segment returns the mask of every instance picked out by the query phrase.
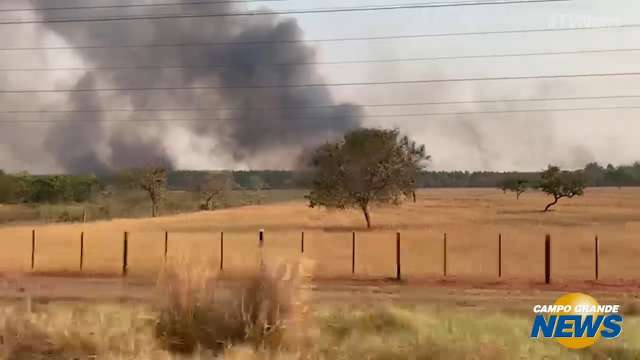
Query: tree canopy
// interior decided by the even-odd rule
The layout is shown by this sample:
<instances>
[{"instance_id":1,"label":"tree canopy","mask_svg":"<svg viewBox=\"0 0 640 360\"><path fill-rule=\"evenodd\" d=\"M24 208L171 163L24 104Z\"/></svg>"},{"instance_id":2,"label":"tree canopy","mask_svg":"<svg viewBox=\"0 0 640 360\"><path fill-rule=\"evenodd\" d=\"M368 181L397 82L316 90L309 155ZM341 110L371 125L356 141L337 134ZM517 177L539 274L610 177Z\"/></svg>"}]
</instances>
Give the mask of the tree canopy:
<instances>
[{"instance_id":1,"label":"tree canopy","mask_svg":"<svg viewBox=\"0 0 640 360\"><path fill-rule=\"evenodd\" d=\"M398 130L363 128L346 133L342 140L320 146L311 156L312 178L312 189L307 198L311 207L322 206L341 209L356 208L363 212L367 227L371 227L369 208L372 203L399 203L402 197L413 195L417 184L417 176L422 170L425 161L429 159L424 146L418 145L405 136L401 136Z\"/></svg>"},{"instance_id":2,"label":"tree canopy","mask_svg":"<svg viewBox=\"0 0 640 360\"><path fill-rule=\"evenodd\" d=\"M559 167L550 165L547 169L541 173L541 179L537 187L546 194L553 196L554 200L545 207L544 212L548 211L552 206L556 205L560 198L572 198L576 196L583 196L586 185L586 181L581 170L573 172L567 171L562 171Z\"/></svg>"},{"instance_id":3,"label":"tree canopy","mask_svg":"<svg viewBox=\"0 0 640 360\"><path fill-rule=\"evenodd\" d=\"M526 191L529 186L529 182L527 180L520 178L507 178L501 182L499 188L505 192L509 191L515 193L517 199Z\"/></svg>"}]
</instances>

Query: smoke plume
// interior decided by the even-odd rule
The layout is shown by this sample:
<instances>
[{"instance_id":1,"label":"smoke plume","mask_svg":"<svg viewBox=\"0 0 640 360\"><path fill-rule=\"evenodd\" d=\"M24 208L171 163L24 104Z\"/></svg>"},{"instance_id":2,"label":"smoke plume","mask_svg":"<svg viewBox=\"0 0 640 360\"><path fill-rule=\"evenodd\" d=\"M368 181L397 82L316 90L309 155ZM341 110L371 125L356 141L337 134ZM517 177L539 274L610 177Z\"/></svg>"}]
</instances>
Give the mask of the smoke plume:
<instances>
[{"instance_id":1,"label":"smoke plume","mask_svg":"<svg viewBox=\"0 0 640 360\"><path fill-rule=\"evenodd\" d=\"M83 111L131 108L132 112L76 112L50 129L44 141L45 147L65 170L70 172L103 171L119 168L143 166L160 162L172 167L183 167L192 158L213 158L226 159L225 167L242 164L259 167L257 159L267 166L285 166L297 157L300 150L323 142L359 125L360 106L350 104L336 104L328 87L321 86L309 87L242 88L243 86L324 83L313 66L268 66L273 64L314 62L314 48L301 42L272 43L281 40L302 40L303 33L295 20L272 15L262 16L63 23L41 24L69 44L88 68L113 68L86 71L73 86L77 90L169 87L184 88L213 86L217 89L158 90L146 91L73 92L64 101L64 108ZM110 10L100 16L139 16L169 13L193 14L205 12L221 13L243 11L232 4L217 4L214 8L191 5L183 5L160 10L153 7ZM97 49L84 47L90 45L156 44L212 44L216 45ZM42 20L63 18L62 12L50 10L37 13ZM171 65L171 69L113 69L125 67L150 67ZM72 17L89 17L83 12ZM33 0L34 7L41 7L41 3ZM142 122L134 120L165 120L150 122ZM187 119L201 119L197 121L177 121ZM161 113L157 109L173 109ZM205 109L197 112L188 110Z\"/></svg>"}]
</instances>

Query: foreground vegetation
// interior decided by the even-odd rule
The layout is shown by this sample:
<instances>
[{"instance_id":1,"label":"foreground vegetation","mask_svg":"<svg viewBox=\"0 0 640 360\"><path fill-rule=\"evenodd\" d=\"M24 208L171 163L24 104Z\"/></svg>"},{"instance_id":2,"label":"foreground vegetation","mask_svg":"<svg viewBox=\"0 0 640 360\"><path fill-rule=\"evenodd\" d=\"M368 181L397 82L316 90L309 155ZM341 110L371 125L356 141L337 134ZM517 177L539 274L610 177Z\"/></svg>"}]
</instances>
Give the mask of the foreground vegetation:
<instances>
[{"instance_id":1,"label":"foreground vegetation","mask_svg":"<svg viewBox=\"0 0 640 360\"><path fill-rule=\"evenodd\" d=\"M258 287L254 281L231 292L236 298L209 297L202 294L180 291L154 305L78 304L34 304L30 313L21 305L5 306L0 314L0 357L4 359L230 359L358 359L385 360L428 359L638 359L640 355L640 319L626 316L623 337L614 341L602 341L592 348L580 351L567 350L554 341L532 340L528 337L531 324L530 314L462 310L453 306L441 307L402 307L387 305L331 308L318 304L306 316L292 318L294 311L305 309L308 303L282 300L272 286Z\"/></svg>"},{"instance_id":2,"label":"foreground vegetation","mask_svg":"<svg viewBox=\"0 0 640 360\"><path fill-rule=\"evenodd\" d=\"M448 303L403 305L381 302L370 303L354 301L346 305L333 306L313 301L310 288L312 262L301 260L274 267L263 265L253 272L221 275L209 266L197 267L182 261L165 268L158 281L158 297L146 304L57 303L17 302L5 303L0 309L0 358L20 360L51 359L230 359L234 360L269 359L359 360L452 359L638 359L640 355L640 320L635 303L622 304L625 317L623 336L611 341L603 341L591 348L579 351L568 350L552 340L533 340L529 338L532 316L529 305L523 304L506 309L479 307L464 308Z\"/></svg>"}]
</instances>

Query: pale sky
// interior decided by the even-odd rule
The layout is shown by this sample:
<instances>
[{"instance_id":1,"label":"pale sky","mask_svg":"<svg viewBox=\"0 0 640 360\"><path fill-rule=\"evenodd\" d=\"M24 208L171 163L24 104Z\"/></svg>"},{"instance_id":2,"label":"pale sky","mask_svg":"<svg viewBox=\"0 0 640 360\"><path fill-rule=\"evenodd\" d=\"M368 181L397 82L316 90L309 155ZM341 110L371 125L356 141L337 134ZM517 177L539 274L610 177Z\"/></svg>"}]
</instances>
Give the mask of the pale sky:
<instances>
[{"instance_id":1,"label":"pale sky","mask_svg":"<svg viewBox=\"0 0 640 360\"><path fill-rule=\"evenodd\" d=\"M369 118L364 121L365 126L396 127L427 147L433 159L429 168L436 170L538 170L551 163L569 167L580 167L589 162L621 164L640 160L640 109L603 110ZM420 9L295 15L306 39L555 28L640 24L640 2L632 0L574 0L564 2L432 8ZM517 34L480 35L367 41L314 43L318 61L361 60L612 49L640 47L640 27L632 28ZM322 65L318 68L327 83L491 77L640 72L640 50L626 52L518 57L435 60L397 63ZM616 76L612 77L533 80L511 80L380 86L336 87L331 90L335 100L366 104L537 98L640 95L640 76ZM40 141L47 131L45 125L0 124L0 168L12 171L27 170L35 172L61 171L60 165L47 154ZM537 102L431 105L366 109L366 114L376 116L391 114L597 107L640 106L639 98ZM243 168L262 167L253 163L234 163L222 154L216 159L199 155L197 149L207 147L206 142L176 128L163 139L179 167L198 169L227 167ZM0 47L66 44L57 35L44 33L37 25L0 26ZM4 88L69 88L79 79L79 73L55 73L42 78L35 74L0 73ZM30 58L0 51L0 67L80 66L84 63L71 51ZM262 5L275 10L415 3L419 1L292 0ZM30 7L28 1L4 0L0 8ZM43 100L34 95L32 100L39 110L58 100L53 96ZM6 109L16 109L11 96L0 96L0 106ZM271 161L269 167L278 167L279 161ZM0 14L3 20L12 18L7 14ZM59 0L54 6L62 6L66 1ZM40 4L53 5L54 1L44 1Z\"/></svg>"}]
</instances>

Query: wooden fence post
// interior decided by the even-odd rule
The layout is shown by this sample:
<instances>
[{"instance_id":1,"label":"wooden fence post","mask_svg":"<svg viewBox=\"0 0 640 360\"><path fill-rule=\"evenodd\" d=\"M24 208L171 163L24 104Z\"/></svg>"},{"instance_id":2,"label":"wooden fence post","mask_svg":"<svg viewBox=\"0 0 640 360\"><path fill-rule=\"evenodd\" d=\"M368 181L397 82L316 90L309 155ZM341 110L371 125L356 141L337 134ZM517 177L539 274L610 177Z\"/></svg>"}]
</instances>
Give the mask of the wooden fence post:
<instances>
[{"instance_id":1,"label":"wooden fence post","mask_svg":"<svg viewBox=\"0 0 640 360\"><path fill-rule=\"evenodd\" d=\"M168 251L168 231L165 231L164 244L164 257L163 257L165 265L167 263Z\"/></svg>"},{"instance_id":2,"label":"wooden fence post","mask_svg":"<svg viewBox=\"0 0 640 360\"><path fill-rule=\"evenodd\" d=\"M401 280L401 254L400 245L401 237L400 232L397 232L396 235L396 280L399 281Z\"/></svg>"},{"instance_id":3,"label":"wooden fence post","mask_svg":"<svg viewBox=\"0 0 640 360\"><path fill-rule=\"evenodd\" d=\"M502 236L503 235L499 234L498 239L498 278L500 279L502 276Z\"/></svg>"},{"instance_id":4,"label":"wooden fence post","mask_svg":"<svg viewBox=\"0 0 640 360\"><path fill-rule=\"evenodd\" d=\"M444 233L443 246L443 276L446 277L447 275L447 233Z\"/></svg>"},{"instance_id":5,"label":"wooden fence post","mask_svg":"<svg viewBox=\"0 0 640 360\"><path fill-rule=\"evenodd\" d=\"M260 255L259 253L260 259L260 266L261 268L264 267L264 230L262 229L260 229L259 234L259 249Z\"/></svg>"},{"instance_id":6,"label":"wooden fence post","mask_svg":"<svg viewBox=\"0 0 640 360\"><path fill-rule=\"evenodd\" d=\"M124 231L123 246L123 250L122 269L122 276L127 276L128 268L128 232Z\"/></svg>"},{"instance_id":7,"label":"wooden fence post","mask_svg":"<svg viewBox=\"0 0 640 360\"><path fill-rule=\"evenodd\" d=\"M550 234L546 234L545 241L545 282L546 284L550 284L551 278L551 236Z\"/></svg>"},{"instance_id":8,"label":"wooden fence post","mask_svg":"<svg viewBox=\"0 0 640 360\"><path fill-rule=\"evenodd\" d=\"M261 250L264 246L264 231L265 230L261 229L259 231L259 247Z\"/></svg>"},{"instance_id":9,"label":"wooden fence post","mask_svg":"<svg viewBox=\"0 0 640 360\"><path fill-rule=\"evenodd\" d=\"M221 232L220 237L220 272L224 271L223 270L224 260L224 232Z\"/></svg>"},{"instance_id":10,"label":"wooden fence post","mask_svg":"<svg viewBox=\"0 0 640 360\"><path fill-rule=\"evenodd\" d=\"M354 232L352 232L352 275L356 274L355 273L355 268L356 250L356 233Z\"/></svg>"},{"instance_id":11,"label":"wooden fence post","mask_svg":"<svg viewBox=\"0 0 640 360\"><path fill-rule=\"evenodd\" d=\"M83 271L83 267L84 249L84 232L81 232L80 241L80 261L79 265L81 273Z\"/></svg>"},{"instance_id":12,"label":"wooden fence post","mask_svg":"<svg viewBox=\"0 0 640 360\"><path fill-rule=\"evenodd\" d=\"M305 243L304 230L301 234L301 254L304 254L305 248Z\"/></svg>"},{"instance_id":13,"label":"wooden fence post","mask_svg":"<svg viewBox=\"0 0 640 360\"><path fill-rule=\"evenodd\" d=\"M36 237L36 231L34 228L32 231L32 238L31 257L31 270L34 270L35 266L35 255Z\"/></svg>"},{"instance_id":14,"label":"wooden fence post","mask_svg":"<svg viewBox=\"0 0 640 360\"><path fill-rule=\"evenodd\" d=\"M595 254L595 280L599 280L599 239L597 234L595 237L595 246L594 250Z\"/></svg>"}]
</instances>

